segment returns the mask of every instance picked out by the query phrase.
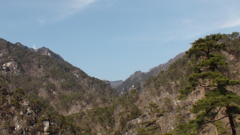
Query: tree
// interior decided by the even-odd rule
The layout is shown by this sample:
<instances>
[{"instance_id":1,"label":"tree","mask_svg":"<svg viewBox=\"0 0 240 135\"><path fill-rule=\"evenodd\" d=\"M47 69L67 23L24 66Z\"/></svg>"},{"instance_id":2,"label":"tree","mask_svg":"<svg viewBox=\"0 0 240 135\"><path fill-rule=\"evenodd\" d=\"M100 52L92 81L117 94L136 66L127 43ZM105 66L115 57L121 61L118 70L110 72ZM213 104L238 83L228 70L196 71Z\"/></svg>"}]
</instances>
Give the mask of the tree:
<instances>
[{"instance_id":1,"label":"tree","mask_svg":"<svg viewBox=\"0 0 240 135\"><path fill-rule=\"evenodd\" d=\"M186 96L196 89L196 87L202 87L206 92L205 97L199 100L193 105L192 112L197 114L196 118L189 123L195 124L197 128L196 127L197 132L201 132L209 123L213 123L220 120L224 118L228 118L232 133L232 135L236 135L236 124L234 119L236 114L240 114L240 97L233 92L227 89L228 86L239 84L239 81L232 80L224 74L227 71L226 66L226 61L220 52L226 49L225 45L220 43L221 35L219 34L210 35L205 37L206 38L201 38L195 41L192 45L192 47L187 53L189 57L193 57L193 64L195 67L195 72L188 77L189 86L186 87L180 91L182 97ZM223 117L216 119L216 115L220 114L220 110L225 112L222 113Z\"/></svg>"}]
</instances>

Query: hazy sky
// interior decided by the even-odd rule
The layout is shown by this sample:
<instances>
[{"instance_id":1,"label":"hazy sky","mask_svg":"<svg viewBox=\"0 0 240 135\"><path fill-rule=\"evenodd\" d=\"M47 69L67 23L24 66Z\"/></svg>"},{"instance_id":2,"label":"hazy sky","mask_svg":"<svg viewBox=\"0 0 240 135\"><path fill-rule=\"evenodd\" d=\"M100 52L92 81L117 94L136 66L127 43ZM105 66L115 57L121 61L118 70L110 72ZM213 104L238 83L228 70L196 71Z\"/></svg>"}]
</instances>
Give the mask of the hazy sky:
<instances>
[{"instance_id":1,"label":"hazy sky","mask_svg":"<svg viewBox=\"0 0 240 135\"><path fill-rule=\"evenodd\" d=\"M166 62L179 53L185 51L190 48L192 42L198 38L213 33L230 33L234 31L240 32L240 0L0 0L0 37L14 43L19 42L29 47L35 48L39 48L44 46L61 55L67 61L83 70L91 76L101 79L113 80L126 79L129 75L138 70L146 72L151 68Z\"/></svg>"}]
</instances>

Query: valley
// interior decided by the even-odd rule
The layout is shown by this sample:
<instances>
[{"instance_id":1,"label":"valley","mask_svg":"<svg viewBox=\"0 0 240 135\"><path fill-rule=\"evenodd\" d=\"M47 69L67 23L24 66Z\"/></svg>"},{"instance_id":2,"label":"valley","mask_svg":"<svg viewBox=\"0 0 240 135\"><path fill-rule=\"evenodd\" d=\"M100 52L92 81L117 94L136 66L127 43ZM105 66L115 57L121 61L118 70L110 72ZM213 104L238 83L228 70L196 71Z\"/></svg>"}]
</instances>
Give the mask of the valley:
<instances>
[{"instance_id":1,"label":"valley","mask_svg":"<svg viewBox=\"0 0 240 135\"><path fill-rule=\"evenodd\" d=\"M72 65L66 61L59 55L44 47L39 49L28 48L20 43L12 43L4 39L0 39L0 116L1 120L0 127L0 134L49 134L104 135L210 135L235 135L240 132L240 67L240 36L238 32L234 32L231 34L212 34L196 40L190 49L165 63L155 67L147 72L137 71L124 81L106 81L90 76L79 68Z\"/></svg>"}]
</instances>

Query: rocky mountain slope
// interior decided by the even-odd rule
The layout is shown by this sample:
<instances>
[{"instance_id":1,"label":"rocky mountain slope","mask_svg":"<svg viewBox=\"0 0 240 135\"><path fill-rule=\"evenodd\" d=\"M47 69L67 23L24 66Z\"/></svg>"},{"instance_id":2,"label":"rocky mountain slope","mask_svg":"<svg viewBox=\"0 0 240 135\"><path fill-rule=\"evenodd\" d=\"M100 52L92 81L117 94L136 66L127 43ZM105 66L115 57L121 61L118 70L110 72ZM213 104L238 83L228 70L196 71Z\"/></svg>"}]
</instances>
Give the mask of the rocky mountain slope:
<instances>
[{"instance_id":1,"label":"rocky mountain slope","mask_svg":"<svg viewBox=\"0 0 240 135\"><path fill-rule=\"evenodd\" d=\"M188 84L188 77L196 72L196 65L195 60L187 55L185 55L171 64L168 69L160 72L156 77L152 77L145 82L142 91L140 91L133 89L119 96L110 106L94 108L94 109L87 112L80 112L71 116L74 123L83 128L90 129L92 133L120 135L124 134L135 135L157 135L161 134L170 135L196 135L194 134L207 135L231 134L231 130L229 124L229 120L225 117L219 120L217 119L224 115L224 107L220 107L221 110L216 119L214 119L202 129L196 129L197 131L190 130L197 125L191 124L187 124L189 120L194 120L197 115L192 112L193 105L205 96L205 88L209 81L203 82L204 86L199 86L191 93L184 98L186 99L180 99L181 90L185 88ZM220 71L232 80L240 80L240 37L239 33L234 33L229 35L222 35L222 39L214 42L220 42L226 46L226 49L222 51L216 51L217 54L226 61L226 67ZM229 86L228 89L238 95L240 95L239 89L240 85L239 84L234 86ZM235 122L239 124L240 117L238 112L236 111L234 116ZM240 103L240 99L236 99L235 101ZM239 126L235 129L239 132Z\"/></svg>"},{"instance_id":2,"label":"rocky mountain slope","mask_svg":"<svg viewBox=\"0 0 240 135\"><path fill-rule=\"evenodd\" d=\"M13 44L3 39L0 39L0 56L1 60L0 62L1 74L11 81L11 88L21 88L26 90L27 94L35 95L41 97L46 100L52 105L54 109L59 111L62 114L70 114L78 112L80 110L85 110L90 109L97 106L103 106L109 104L117 96L116 91L109 86L106 82L100 80L89 76L84 72L80 69L73 66L67 62L63 59L59 55L54 53L50 50L46 48L41 48L36 50L28 48L20 43Z\"/></svg>"},{"instance_id":3,"label":"rocky mountain slope","mask_svg":"<svg viewBox=\"0 0 240 135\"><path fill-rule=\"evenodd\" d=\"M172 59L171 59L167 62L151 69L147 72L145 72L137 71L124 81L117 85L113 85L112 87L116 89L119 93L122 93L127 92L132 89L141 89L146 80L150 78L151 77L155 77L162 71L166 71L171 64L182 57L186 53L180 53Z\"/></svg>"},{"instance_id":4,"label":"rocky mountain slope","mask_svg":"<svg viewBox=\"0 0 240 135\"><path fill-rule=\"evenodd\" d=\"M188 53L173 62L166 70L162 70L155 77L151 77L145 81L140 90L133 88L127 92L117 96L115 91L111 89L108 82L89 77L81 70L72 66L46 48L39 50L30 49L18 43L14 44L1 39L0 62L2 67L0 85L1 98L0 111L1 121L0 126L2 134L79 134L92 135L96 134L103 135L194 135L228 135L233 133L234 129L236 133L240 132L239 126L234 126L240 124L240 59L240 37L239 33L235 32L231 34L211 35L197 40L193 43L198 45L197 49L192 47ZM133 78L141 77L141 72L137 72ZM189 54L192 50L193 54L197 59Z\"/></svg>"},{"instance_id":5,"label":"rocky mountain slope","mask_svg":"<svg viewBox=\"0 0 240 135\"><path fill-rule=\"evenodd\" d=\"M25 135L36 134L42 135L51 134L63 134L61 135L70 134L74 134L82 131L70 123L68 121L64 116L60 115L50 106L48 102L36 96L30 95L32 96L26 95L24 90L20 88L14 89L10 89L9 84L11 83L2 76L0 76L0 114L1 118L0 127L0 133L5 135L14 134L21 134Z\"/></svg>"},{"instance_id":6,"label":"rocky mountain slope","mask_svg":"<svg viewBox=\"0 0 240 135\"><path fill-rule=\"evenodd\" d=\"M145 83L143 91L139 96L139 100L135 102L139 109L143 111L143 114L139 117L133 120L135 123L135 129L131 130L128 130L128 132L138 134L162 134L170 132L173 134L181 134L177 131L185 129L181 128L181 124L195 117L191 110L194 103L205 96L204 92L205 88L204 86L200 86L183 100L179 99L181 89L187 86L188 82L188 76L195 72L195 60L186 55L180 59L171 64L168 70L160 72L157 76L150 79ZM227 68L221 71L222 72L231 79L236 80L240 80L240 37L239 33L233 33L229 35L222 35L222 39L217 42L223 43L227 48L223 51L219 52L226 61ZM224 124L228 123L225 118L225 121L217 121L220 123L214 123L210 126L203 130L203 132L199 132L199 134L206 135L231 134L229 127L226 128ZM240 85L232 87L228 87L237 94L240 94L239 89ZM239 123L239 115L236 115L236 122ZM185 127L188 132L190 135L190 127Z\"/></svg>"}]
</instances>

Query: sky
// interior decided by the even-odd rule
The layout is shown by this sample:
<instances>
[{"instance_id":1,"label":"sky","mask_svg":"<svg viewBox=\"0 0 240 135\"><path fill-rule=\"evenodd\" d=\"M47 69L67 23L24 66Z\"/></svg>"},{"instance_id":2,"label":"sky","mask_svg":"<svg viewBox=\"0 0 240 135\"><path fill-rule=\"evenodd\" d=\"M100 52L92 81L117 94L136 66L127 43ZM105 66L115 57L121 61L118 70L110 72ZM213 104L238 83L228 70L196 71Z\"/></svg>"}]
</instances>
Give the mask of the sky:
<instances>
[{"instance_id":1,"label":"sky","mask_svg":"<svg viewBox=\"0 0 240 135\"><path fill-rule=\"evenodd\" d=\"M220 33L229 34L233 32L240 32L240 0L40 0L0 0L0 37L5 39L13 43L19 42L26 46L36 49L43 47L47 47L64 58L68 62L81 69L89 75L100 79L113 81L114 80L124 80L136 71L140 71L147 72L152 68L166 62L178 54L189 49L194 41L209 34Z\"/></svg>"}]
</instances>

